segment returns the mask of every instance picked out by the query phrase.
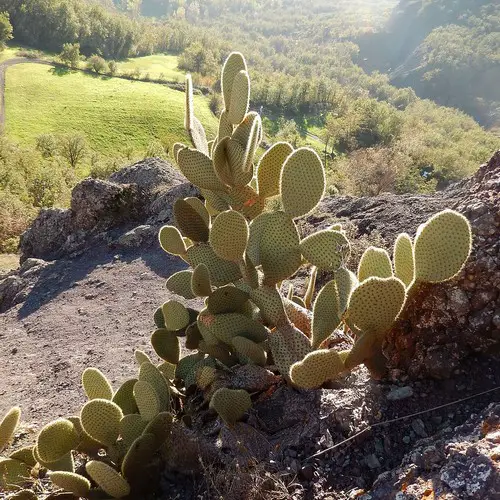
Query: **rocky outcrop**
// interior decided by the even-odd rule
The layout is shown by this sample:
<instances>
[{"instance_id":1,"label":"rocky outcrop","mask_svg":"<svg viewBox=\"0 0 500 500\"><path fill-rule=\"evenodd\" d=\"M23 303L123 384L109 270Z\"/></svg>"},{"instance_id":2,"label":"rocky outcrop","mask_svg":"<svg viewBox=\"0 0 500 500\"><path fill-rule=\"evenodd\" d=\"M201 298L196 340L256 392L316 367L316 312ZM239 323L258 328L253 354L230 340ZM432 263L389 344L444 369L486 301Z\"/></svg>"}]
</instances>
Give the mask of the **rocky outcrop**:
<instances>
[{"instance_id":1,"label":"rocky outcrop","mask_svg":"<svg viewBox=\"0 0 500 500\"><path fill-rule=\"evenodd\" d=\"M20 244L21 262L33 257L48 260L60 258L85 249L100 242L111 243L115 240L120 239L121 235L113 236L107 234L112 228L123 227L122 233L126 233L134 228L138 223L143 224L151 215L151 206L158 198L170 204L176 196L194 192L191 185L169 162L155 158L150 158L123 169L112 175L108 181L88 178L82 181L73 189L70 209L49 209L43 210L27 231L22 235ZM133 241L140 243L145 240L141 238L125 238L127 247ZM172 196L168 194L170 188L176 188ZM171 212L163 215L168 219ZM153 215L152 222L157 222ZM151 235L156 231L152 230Z\"/></svg>"},{"instance_id":2,"label":"rocky outcrop","mask_svg":"<svg viewBox=\"0 0 500 500\"><path fill-rule=\"evenodd\" d=\"M376 481L370 493L359 497L363 500L408 500L429 498L464 499L500 499L500 467L498 463L500 448L500 405L492 404L478 415L474 415L464 424L454 429L449 428L430 438L419 441L413 449L407 454L398 468L383 474Z\"/></svg>"},{"instance_id":3,"label":"rocky outcrop","mask_svg":"<svg viewBox=\"0 0 500 500\"><path fill-rule=\"evenodd\" d=\"M405 315L388 336L385 352L391 366L396 369L393 375L398 376L400 368L414 377L432 376L439 378L449 377L467 355L473 352L498 352L500 344L500 151L469 180L463 182L442 195L448 206L461 212L470 220L474 237L473 250L469 260L458 278L450 283L425 287L410 300Z\"/></svg>"}]
</instances>

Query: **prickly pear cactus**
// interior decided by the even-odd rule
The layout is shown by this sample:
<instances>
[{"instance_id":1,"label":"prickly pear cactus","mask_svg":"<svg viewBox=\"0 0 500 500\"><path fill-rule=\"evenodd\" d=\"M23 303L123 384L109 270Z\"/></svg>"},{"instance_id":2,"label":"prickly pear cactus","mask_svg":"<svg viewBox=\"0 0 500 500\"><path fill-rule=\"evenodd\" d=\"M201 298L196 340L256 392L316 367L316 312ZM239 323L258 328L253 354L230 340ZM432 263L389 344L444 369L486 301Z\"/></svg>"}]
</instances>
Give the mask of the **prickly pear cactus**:
<instances>
[{"instance_id":1,"label":"prickly pear cactus","mask_svg":"<svg viewBox=\"0 0 500 500\"><path fill-rule=\"evenodd\" d=\"M176 201L173 212L176 226L165 226L159 232L159 243L165 252L179 257L192 268L171 275L166 288L180 299L167 301L153 312L151 347L159 358L155 360L142 350L134 351L138 374L126 380L115 390L105 376L94 367L84 371L81 384L88 399L78 415L52 421L40 431L35 446L19 449L7 458L0 458L0 488L19 490L33 471L47 469L54 484L73 496L142 497L135 489L146 467L159 453L180 447L175 437L183 427L182 413L189 391L204 391L203 398L229 427L241 419L252 405L250 393L276 372L293 387L312 390L364 363L375 378L382 376L386 365L381 346L406 306L407 298L423 283L436 283L451 279L461 270L470 253L472 240L469 222L457 212L445 209L420 227L415 237L402 233L395 242L393 261L385 250L371 247L364 253L356 273L345 267L352 249L340 223L302 239L295 219L313 211L325 192L325 172L319 155L310 148L295 148L285 142L276 143L256 161L263 134L261 118L250 107L250 80L244 56L235 52L228 57L222 72L223 106L217 136L210 142L194 111L192 78L186 78L186 128L192 144L174 144L173 157L186 178L198 187L204 199L190 198ZM0 451L8 445L19 423L20 409L13 407L0 423ZM303 266L309 266L310 279L304 297L296 296L292 285L285 283ZM328 343L340 332L353 343L351 349L339 352ZM74 454L81 451L93 458L75 472ZM316 293L317 272L329 273L329 281ZM193 298L205 303L200 311L188 308L182 302ZM234 367L249 371L236 385ZM267 203L278 196L281 203Z\"/></svg>"}]
</instances>

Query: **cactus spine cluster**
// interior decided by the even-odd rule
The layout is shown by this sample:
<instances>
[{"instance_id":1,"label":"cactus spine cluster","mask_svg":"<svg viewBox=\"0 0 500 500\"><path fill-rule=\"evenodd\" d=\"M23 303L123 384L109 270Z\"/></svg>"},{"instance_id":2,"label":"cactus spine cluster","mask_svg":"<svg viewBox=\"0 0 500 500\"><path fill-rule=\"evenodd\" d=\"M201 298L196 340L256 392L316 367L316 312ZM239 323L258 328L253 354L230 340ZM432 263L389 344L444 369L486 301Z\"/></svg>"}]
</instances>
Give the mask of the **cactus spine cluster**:
<instances>
[{"instance_id":1,"label":"cactus spine cluster","mask_svg":"<svg viewBox=\"0 0 500 500\"><path fill-rule=\"evenodd\" d=\"M191 268L172 275L167 281L167 289L184 300L199 298L205 303L200 311L186 307L180 300L169 300L156 310L153 318L156 328L151 337L151 345L161 361L158 365L143 351L134 351L139 370L137 378L128 379L115 391L105 375L93 367L83 371L82 386L88 398L79 415L55 420L41 429L35 445L0 458L0 489L19 491L19 498L33 498L22 489L35 466L47 469L54 485L75 496L93 497L96 484L100 494L119 499L129 495L156 452L182 447L183 418L177 422L174 409L183 407L178 398L194 387L204 391L205 400L226 425L232 426L252 408L251 394L240 386L232 387L226 376L236 365L252 365L257 371L248 376L253 387L260 373L272 369L297 388L313 389L364 363L375 377L383 373L385 361L382 350L384 339L403 311L409 297L420 284L445 282L460 272L471 251L472 237L469 222L457 212L446 210L435 215L419 228L414 240L404 232L396 240L392 259L386 250L370 247L365 251L356 274L347 268L351 247L340 223L301 239L295 219L315 210L325 191L325 172L319 156L310 148L295 149L283 141L272 146L256 161L263 133L260 115L250 110L250 81L246 63L241 53L230 54L221 73L224 105L216 138L210 142L194 112L192 80L186 79L186 126L192 145L174 144L173 153L181 172L201 190L204 201L194 197L176 201L173 212L176 226L164 226L159 233L160 246L168 253L182 258ZM12 408L0 423L0 451L9 444L19 423L20 409ZM296 296L291 285L287 288L282 282L292 277L303 264L312 267L305 297ZM329 347L328 339L342 328L352 341L352 349L340 352ZM88 456L84 471L75 472L74 452ZM329 281L315 294L317 271L328 272ZM280 196L281 210L265 210L269 200ZM190 354L181 358L181 338Z\"/></svg>"}]
</instances>

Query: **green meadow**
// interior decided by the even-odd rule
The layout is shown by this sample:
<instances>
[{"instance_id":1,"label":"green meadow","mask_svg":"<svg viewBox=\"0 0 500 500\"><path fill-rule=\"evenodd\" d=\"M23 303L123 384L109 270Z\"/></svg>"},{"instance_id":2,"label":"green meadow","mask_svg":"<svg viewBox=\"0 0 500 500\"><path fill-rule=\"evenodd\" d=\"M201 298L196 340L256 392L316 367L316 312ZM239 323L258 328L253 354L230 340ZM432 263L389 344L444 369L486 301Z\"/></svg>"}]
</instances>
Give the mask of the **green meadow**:
<instances>
[{"instance_id":1,"label":"green meadow","mask_svg":"<svg viewBox=\"0 0 500 500\"><path fill-rule=\"evenodd\" d=\"M45 133L84 133L93 150L106 156L116 156L130 150L140 154L144 153L151 141L158 140L169 146L178 141L188 141L183 127L184 105L184 94L159 84L99 76L95 76L77 71L69 71L38 64L28 63L7 68L5 101L6 105L6 134L10 139L26 144L34 144L38 135ZM214 135L218 122L209 109L208 99L202 96L195 96L195 103L198 117L206 127L208 135Z\"/></svg>"}]
</instances>

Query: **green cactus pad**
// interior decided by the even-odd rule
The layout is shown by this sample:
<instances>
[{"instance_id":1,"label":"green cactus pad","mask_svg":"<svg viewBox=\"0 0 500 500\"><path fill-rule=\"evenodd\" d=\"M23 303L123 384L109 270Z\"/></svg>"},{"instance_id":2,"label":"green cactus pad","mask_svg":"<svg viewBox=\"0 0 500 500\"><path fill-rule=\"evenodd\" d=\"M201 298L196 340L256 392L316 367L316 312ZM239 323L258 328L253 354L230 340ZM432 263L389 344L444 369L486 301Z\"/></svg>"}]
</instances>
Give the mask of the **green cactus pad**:
<instances>
[{"instance_id":1,"label":"green cactus pad","mask_svg":"<svg viewBox=\"0 0 500 500\"><path fill-rule=\"evenodd\" d=\"M308 338L299 330L292 325L287 325L274 330L269 337L269 343L273 359L276 366L285 379L289 381L289 372L292 365L297 362L303 360L308 353L311 352L311 344Z\"/></svg>"},{"instance_id":2,"label":"green cactus pad","mask_svg":"<svg viewBox=\"0 0 500 500\"><path fill-rule=\"evenodd\" d=\"M130 493L130 486L126 480L114 469L106 463L99 461L89 461L85 466L87 473L104 492L113 498L120 498L128 496Z\"/></svg>"},{"instance_id":3,"label":"green cactus pad","mask_svg":"<svg viewBox=\"0 0 500 500\"><path fill-rule=\"evenodd\" d=\"M361 282L371 277L389 278L393 276L392 267L390 257L387 251L383 249L370 246L364 252L360 260L358 268L358 280Z\"/></svg>"},{"instance_id":4,"label":"green cactus pad","mask_svg":"<svg viewBox=\"0 0 500 500\"><path fill-rule=\"evenodd\" d=\"M200 262L195 268L192 274L191 279L191 291L195 297L206 297L211 294L212 290L209 271L206 265Z\"/></svg>"},{"instance_id":5,"label":"green cactus pad","mask_svg":"<svg viewBox=\"0 0 500 500\"><path fill-rule=\"evenodd\" d=\"M170 254L180 256L185 254L187 249L181 234L177 228L173 226L164 226L160 229L159 236L159 241L161 246L164 251Z\"/></svg>"},{"instance_id":6,"label":"green cactus pad","mask_svg":"<svg viewBox=\"0 0 500 500\"><path fill-rule=\"evenodd\" d=\"M139 379L148 382L154 389L158 397L160 405L160 411L166 411L170 410L170 396L171 398L169 387L165 379L156 366L150 363L143 363L140 368Z\"/></svg>"},{"instance_id":7,"label":"green cactus pad","mask_svg":"<svg viewBox=\"0 0 500 500\"><path fill-rule=\"evenodd\" d=\"M194 269L198 264L202 263L206 265L209 271L211 283L216 286L222 286L239 279L241 275L238 265L235 263L224 260L217 256L211 247L207 244L199 244L188 249L187 256L187 261Z\"/></svg>"},{"instance_id":8,"label":"green cactus pad","mask_svg":"<svg viewBox=\"0 0 500 500\"><path fill-rule=\"evenodd\" d=\"M173 415L168 412L162 412L157 415L154 419L149 422L143 432L144 435L151 434L156 438L156 449L159 449L165 442L169 437L171 433L173 421Z\"/></svg>"},{"instance_id":9,"label":"green cactus pad","mask_svg":"<svg viewBox=\"0 0 500 500\"><path fill-rule=\"evenodd\" d=\"M238 354L249 360L253 363L260 366L265 366L267 360L267 356L265 350L258 344L244 337L235 336L232 340L232 345Z\"/></svg>"},{"instance_id":10,"label":"green cactus pad","mask_svg":"<svg viewBox=\"0 0 500 500\"><path fill-rule=\"evenodd\" d=\"M228 112L227 110L223 110L220 116L219 122L218 135L218 141L220 142L225 138L231 136L233 131L233 127L229 119Z\"/></svg>"},{"instance_id":11,"label":"green cactus pad","mask_svg":"<svg viewBox=\"0 0 500 500\"><path fill-rule=\"evenodd\" d=\"M167 381L172 380L175 378L175 373L176 365L168 362L163 362L159 364L158 363L157 367Z\"/></svg>"},{"instance_id":12,"label":"green cactus pad","mask_svg":"<svg viewBox=\"0 0 500 500\"><path fill-rule=\"evenodd\" d=\"M335 273L334 277L336 282L339 295L339 311L342 315L346 309L350 299L352 293L359 283L355 274L351 271L345 267L340 267Z\"/></svg>"},{"instance_id":13,"label":"green cactus pad","mask_svg":"<svg viewBox=\"0 0 500 500\"><path fill-rule=\"evenodd\" d=\"M280 142L273 145L262 157L259 163L257 171L258 187L259 195L265 198L273 197L280 194L280 179L283 166L286 160L293 153L293 147L289 144L285 142Z\"/></svg>"},{"instance_id":14,"label":"green cactus pad","mask_svg":"<svg viewBox=\"0 0 500 500\"><path fill-rule=\"evenodd\" d=\"M81 423L85 431L90 437L106 446L113 446L119 435L119 425L123 415L121 408L116 404L110 401L101 399L96 399L90 401L83 406L80 415Z\"/></svg>"},{"instance_id":15,"label":"green cactus pad","mask_svg":"<svg viewBox=\"0 0 500 500\"><path fill-rule=\"evenodd\" d=\"M186 85L185 86L185 117L184 126L186 130L189 130L192 126L194 115L194 110L193 87L192 78L190 74L187 74L185 80Z\"/></svg>"},{"instance_id":16,"label":"green cactus pad","mask_svg":"<svg viewBox=\"0 0 500 500\"><path fill-rule=\"evenodd\" d=\"M325 382L336 378L344 369L344 363L338 352L334 350L318 350L310 353L301 361L293 364L290 370L290 378L293 384L301 388L307 389L311 389L319 387Z\"/></svg>"},{"instance_id":17,"label":"green cactus pad","mask_svg":"<svg viewBox=\"0 0 500 500\"><path fill-rule=\"evenodd\" d=\"M248 184L253 179L253 165L252 161L253 157L247 157L245 148L237 141L232 138L227 139L229 140L225 140L225 153L229 169L231 173L230 181L229 185L233 187L242 187Z\"/></svg>"},{"instance_id":18,"label":"green cactus pad","mask_svg":"<svg viewBox=\"0 0 500 500\"><path fill-rule=\"evenodd\" d=\"M56 471L75 472L75 466L72 452L70 451L58 460L54 462L45 462L40 458L36 445L33 449L33 453L36 460L41 466L47 469L52 471Z\"/></svg>"},{"instance_id":19,"label":"green cactus pad","mask_svg":"<svg viewBox=\"0 0 500 500\"><path fill-rule=\"evenodd\" d=\"M134 355L136 362L139 366L144 362L151 362L151 359L144 351L137 349L134 351ZM161 313L163 318L163 313L160 308Z\"/></svg>"},{"instance_id":20,"label":"green cactus pad","mask_svg":"<svg viewBox=\"0 0 500 500\"><path fill-rule=\"evenodd\" d=\"M78 445L75 450L87 453L96 453L101 447L102 449L102 444L92 439L85 431L83 427L79 416L71 416L66 418L72 422L79 436L79 441ZM33 452L34 454L34 447Z\"/></svg>"},{"instance_id":21,"label":"green cactus pad","mask_svg":"<svg viewBox=\"0 0 500 500\"><path fill-rule=\"evenodd\" d=\"M157 448L157 438L152 434L142 434L133 442L123 460L121 467L121 472L124 477L131 481L140 476L145 465L147 465L151 460Z\"/></svg>"},{"instance_id":22,"label":"green cactus pad","mask_svg":"<svg viewBox=\"0 0 500 500\"><path fill-rule=\"evenodd\" d=\"M172 275L167 279L166 286L169 291L182 297L188 300L195 298L195 296L192 291L191 285L191 281L193 272L190 270L184 270L176 273ZM165 328L163 314L161 314L161 319L163 324L156 323L159 328Z\"/></svg>"},{"instance_id":23,"label":"green cactus pad","mask_svg":"<svg viewBox=\"0 0 500 500\"><path fill-rule=\"evenodd\" d=\"M214 150L213 159L213 166L217 176L223 184L230 186L234 185L233 172L232 174L230 163L229 165L228 150L228 145L231 137L225 137L219 141Z\"/></svg>"},{"instance_id":24,"label":"green cactus pad","mask_svg":"<svg viewBox=\"0 0 500 500\"><path fill-rule=\"evenodd\" d=\"M345 261L349 258L350 252L350 245L348 240L343 233L337 231L323 230L312 234L301 241L300 246L300 250L305 259L320 270L325 270L334 271L338 270Z\"/></svg>"},{"instance_id":25,"label":"green cactus pad","mask_svg":"<svg viewBox=\"0 0 500 500\"><path fill-rule=\"evenodd\" d=\"M238 212L231 210L219 214L215 219L210 232L210 244L214 251L220 258L230 261L239 262L243 257L247 245L249 234L248 224L245 218Z\"/></svg>"},{"instance_id":26,"label":"green cactus pad","mask_svg":"<svg viewBox=\"0 0 500 500\"><path fill-rule=\"evenodd\" d=\"M240 186L231 188L229 194L231 207L236 210L242 213L247 219L252 220L263 212L265 204L265 199L259 196L255 189L248 185L246 186Z\"/></svg>"},{"instance_id":27,"label":"green cactus pad","mask_svg":"<svg viewBox=\"0 0 500 500\"><path fill-rule=\"evenodd\" d=\"M210 215L215 215L230 208L227 195L225 193L215 192L207 190L201 190L202 195L205 199L205 205Z\"/></svg>"},{"instance_id":28,"label":"green cactus pad","mask_svg":"<svg viewBox=\"0 0 500 500\"><path fill-rule=\"evenodd\" d=\"M233 355L227 346L221 343L213 345L208 345L205 341L201 341L199 345L199 350L203 353L207 354L211 357L221 362L225 366L229 367L233 366L237 363L237 359Z\"/></svg>"},{"instance_id":29,"label":"green cactus pad","mask_svg":"<svg viewBox=\"0 0 500 500\"><path fill-rule=\"evenodd\" d=\"M308 310L301 305L284 297L283 301L286 313L290 321L309 338L311 336L312 322L312 312Z\"/></svg>"},{"instance_id":30,"label":"green cactus pad","mask_svg":"<svg viewBox=\"0 0 500 500\"><path fill-rule=\"evenodd\" d=\"M138 414L130 414L124 416L120 422L120 435L126 446L130 447L135 440L142 434L148 423Z\"/></svg>"},{"instance_id":31,"label":"green cactus pad","mask_svg":"<svg viewBox=\"0 0 500 500\"><path fill-rule=\"evenodd\" d=\"M349 352L344 362L345 368L348 370L352 370L357 366L365 362L366 360L371 358L375 352L377 344L381 343L376 336L366 333L358 339L353 347Z\"/></svg>"},{"instance_id":32,"label":"green cactus pad","mask_svg":"<svg viewBox=\"0 0 500 500\"><path fill-rule=\"evenodd\" d=\"M162 309L166 328L171 331L176 331L184 329L189 323L190 318L188 311L184 305L176 301L170 300L162 305Z\"/></svg>"},{"instance_id":33,"label":"green cactus pad","mask_svg":"<svg viewBox=\"0 0 500 500\"><path fill-rule=\"evenodd\" d=\"M192 207L199 215L203 220L207 227L210 225L210 215L207 210L203 201L196 197L188 197L183 200Z\"/></svg>"},{"instance_id":34,"label":"green cactus pad","mask_svg":"<svg viewBox=\"0 0 500 500\"><path fill-rule=\"evenodd\" d=\"M233 390L225 388L220 388L213 395L210 402L210 408L214 409L226 424L231 425L235 423L241 419L247 411L251 408L252 404L250 396L245 390Z\"/></svg>"},{"instance_id":35,"label":"green cactus pad","mask_svg":"<svg viewBox=\"0 0 500 500\"><path fill-rule=\"evenodd\" d=\"M410 285L414 278L415 270L415 266L413 252L413 246L411 238L408 234L402 232L397 238L394 247L393 255L395 276L403 281L407 287Z\"/></svg>"},{"instance_id":36,"label":"green cactus pad","mask_svg":"<svg viewBox=\"0 0 500 500\"><path fill-rule=\"evenodd\" d=\"M191 141L195 148L207 155L209 154L209 149L205 129L199 120L195 117L194 113L193 92L193 88L191 75L186 75L186 106L185 127L191 139Z\"/></svg>"},{"instance_id":37,"label":"green cactus pad","mask_svg":"<svg viewBox=\"0 0 500 500\"><path fill-rule=\"evenodd\" d=\"M303 302L303 307L308 308L306 309L311 309L313 297L315 291L318 271L318 268L314 265L311 270L311 274L307 283L307 287ZM292 298L293 296L293 290L292 292Z\"/></svg>"},{"instance_id":38,"label":"green cactus pad","mask_svg":"<svg viewBox=\"0 0 500 500\"><path fill-rule=\"evenodd\" d=\"M187 146L181 143L175 143L172 148L172 153L173 157L177 163L177 158L178 152L182 149L187 148Z\"/></svg>"},{"instance_id":39,"label":"green cactus pad","mask_svg":"<svg viewBox=\"0 0 500 500\"><path fill-rule=\"evenodd\" d=\"M323 165L318 155L314 150L307 148L300 148L292 153L287 159L282 170L280 182L280 189L284 211L292 218L299 217L305 215L314 209L322 198L325 190L326 180Z\"/></svg>"},{"instance_id":40,"label":"green cactus pad","mask_svg":"<svg viewBox=\"0 0 500 500\"><path fill-rule=\"evenodd\" d=\"M21 409L18 407L14 407L9 410L0 423L0 452L8 445L12 438L19 424L20 419L21 415Z\"/></svg>"},{"instance_id":41,"label":"green cactus pad","mask_svg":"<svg viewBox=\"0 0 500 500\"><path fill-rule=\"evenodd\" d=\"M415 271L415 280L432 283L443 282L451 279L459 273L470 255L472 242L471 228L467 219L456 211L446 210L435 215L424 224L417 234L414 245Z\"/></svg>"},{"instance_id":42,"label":"green cactus pad","mask_svg":"<svg viewBox=\"0 0 500 500\"><path fill-rule=\"evenodd\" d=\"M8 500L38 500L38 498L34 492L30 490L24 489L23 490L19 490L14 493L8 497Z\"/></svg>"},{"instance_id":43,"label":"green cactus pad","mask_svg":"<svg viewBox=\"0 0 500 500\"><path fill-rule=\"evenodd\" d=\"M250 297L252 301L260 310L264 323L271 327L280 326L286 323L288 319L285 312L283 301L279 292L275 287L261 286L261 287L251 290Z\"/></svg>"},{"instance_id":44,"label":"green cactus pad","mask_svg":"<svg viewBox=\"0 0 500 500\"><path fill-rule=\"evenodd\" d=\"M268 331L263 325L239 313L226 313L228 314L206 315L200 315L198 322L202 324L206 328L219 340L227 344L231 344L232 339L237 336L243 336L257 343L265 341L268 336Z\"/></svg>"},{"instance_id":45,"label":"green cactus pad","mask_svg":"<svg viewBox=\"0 0 500 500\"><path fill-rule=\"evenodd\" d=\"M239 124L245 117L248 111L250 96L250 79L247 70L240 70L235 76L233 82L230 102L228 110L228 120L234 125Z\"/></svg>"},{"instance_id":46,"label":"green cactus pad","mask_svg":"<svg viewBox=\"0 0 500 500\"><path fill-rule=\"evenodd\" d=\"M76 473L68 472L54 471L49 474L49 477L53 484L67 492L71 493L77 497L86 497L90 491L91 485L90 481L86 478Z\"/></svg>"},{"instance_id":47,"label":"green cactus pad","mask_svg":"<svg viewBox=\"0 0 500 500\"><path fill-rule=\"evenodd\" d=\"M306 308L306 305L305 300L298 296L292 296L291 300L298 305L302 306L300 307Z\"/></svg>"},{"instance_id":48,"label":"green cactus pad","mask_svg":"<svg viewBox=\"0 0 500 500\"><path fill-rule=\"evenodd\" d=\"M208 226L204 219L194 207L189 203L182 199L177 199L174 204L174 216L176 224L183 236L187 237L194 242L207 242L209 237L209 231Z\"/></svg>"},{"instance_id":49,"label":"green cactus pad","mask_svg":"<svg viewBox=\"0 0 500 500\"><path fill-rule=\"evenodd\" d=\"M202 189L206 189L214 191L225 191L225 188L215 173L213 166L212 161L208 156L197 150L188 148L179 150L177 157L178 164L180 169L187 179L195 185Z\"/></svg>"},{"instance_id":50,"label":"green cactus pad","mask_svg":"<svg viewBox=\"0 0 500 500\"><path fill-rule=\"evenodd\" d=\"M360 284L352 293L347 311L347 316L346 320L349 326L354 330L358 329L365 333L377 336L385 334L392 326L403 308L406 298L406 290L403 282L396 278L385 278L371 277Z\"/></svg>"},{"instance_id":51,"label":"green cactus pad","mask_svg":"<svg viewBox=\"0 0 500 500\"><path fill-rule=\"evenodd\" d=\"M204 366L199 369L196 374L196 384L200 389L204 390L208 388L217 378L217 371L215 368L208 366Z\"/></svg>"},{"instance_id":52,"label":"green cactus pad","mask_svg":"<svg viewBox=\"0 0 500 500\"><path fill-rule=\"evenodd\" d=\"M292 220L283 212L264 213L259 217L263 217L267 220L261 235L259 252L262 267L267 285L272 285L293 275L301 265L301 261L300 240L297 228Z\"/></svg>"},{"instance_id":53,"label":"green cactus pad","mask_svg":"<svg viewBox=\"0 0 500 500\"><path fill-rule=\"evenodd\" d=\"M179 360L179 362L176 367L175 378L178 378L184 380L187 376L193 369L194 367L199 361L204 359L204 355L200 353L190 355L186 356Z\"/></svg>"},{"instance_id":54,"label":"green cactus pad","mask_svg":"<svg viewBox=\"0 0 500 500\"><path fill-rule=\"evenodd\" d=\"M37 437L37 448L40 458L45 462L55 462L59 460L71 450L75 448L79 442L79 435L73 423L66 419L58 419L44 426Z\"/></svg>"},{"instance_id":55,"label":"green cactus pad","mask_svg":"<svg viewBox=\"0 0 500 500\"><path fill-rule=\"evenodd\" d=\"M318 349L322 342L328 338L338 327L341 321L340 302L339 293L336 281L331 281L322 288L317 297L314 304L312 328L312 345L314 349Z\"/></svg>"},{"instance_id":56,"label":"green cactus pad","mask_svg":"<svg viewBox=\"0 0 500 500\"><path fill-rule=\"evenodd\" d=\"M196 322L188 326L186 330L186 336L185 345L186 349L193 350L198 349L200 342L203 338Z\"/></svg>"},{"instance_id":57,"label":"green cactus pad","mask_svg":"<svg viewBox=\"0 0 500 500\"><path fill-rule=\"evenodd\" d=\"M180 354L180 346L178 337L176 336L174 332L164 329L158 329L151 335L151 343L157 355L162 359L170 363L175 364L178 362Z\"/></svg>"},{"instance_id":58,"label":"green cactus pad","mask_svg":"<svg viewBox=\"0 0 500 500\"><path fill-rule=\"evenodd\" d=\"M144 420L149 422L151 420L160 412L160 399L153 386L149 383L143 380L139 380L134 387L134 396L141 416Z\"/></svg>"},{"instance_id":59,"label":"green cactus pad","mask_svg":"<svg viewBox=\"0 0 500 500\"><path fill-rule=\"evenodd\" d=\"M95 368L86 368L82 375L82 386L89 400L96 399L106 399L111 400L113 397L113 390L108 380L102 372Z\"/></svg>"},{"instance_id":60,"label":"green cactus pad","mask_svg":"<svg viewBox=\"0 0 500 500\"><path fill-rule=\"evenodd\" d=\"M0 457L0 491L15 490L17 486L20 486L26 483L30 480L30 474L31 468L24 463L14 459Z\"/></svg>"},{"instance_id":61,"label":"green cactus pad","mask_svg":"<svg viewBox=\"0 0 500 500\"><path fill-rule=\"evenodd\" d=\"M36 460L33 454L33 446L27 446L17 450L9 455L9 458L21 461L22 462L31 467L36 466Z\"/></svg>"},{"instance_id":62,"label":"green cactus pad","mask_svg":"<svg viewBox=\"0 0 500 500\"><path fill-rule=\"evenodd\" d=\"M228 286L221 287L214 291L208 298L206 303L208 311L212 314L221 314L235 312L241 312L249 297L248 293L231 285L226 285Z\"/></svg>"},{"instance_id":63,"label":"green cactus pad","mask_svg":"<svg viewBox=\"0 0 500 500\"><path fill-rule=\"evenodd\" d=\"M231 101L231 97L235 76L241 71L247 71L247 66L243 55L238 52L232 52L225 61L222 72L221 83L223 96L226 109L229 109Z\"/></svg>"}]
</instances>

